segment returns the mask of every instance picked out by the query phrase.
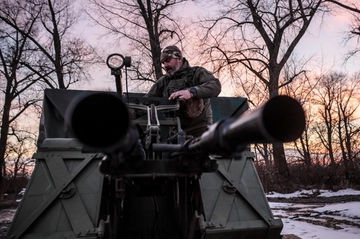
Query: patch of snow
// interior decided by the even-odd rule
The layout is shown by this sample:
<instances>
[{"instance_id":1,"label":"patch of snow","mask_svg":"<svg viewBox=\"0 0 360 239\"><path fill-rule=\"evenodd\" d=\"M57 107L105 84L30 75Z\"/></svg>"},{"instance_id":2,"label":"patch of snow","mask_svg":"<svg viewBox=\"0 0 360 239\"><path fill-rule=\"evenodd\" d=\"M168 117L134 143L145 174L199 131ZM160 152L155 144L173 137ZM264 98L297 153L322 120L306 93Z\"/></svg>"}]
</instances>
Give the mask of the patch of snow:
<instances>
[{"instance_id":1,"label":"patch of snow","mask_svg":"<svg viewBox=\"0 0 360 239\"><path fill-rule=\"evenodd\" d=\"M313 195L317 195L319 197L328 197L341 196L356 195L360 195L360 191L359 190L349 189L346 189L337 191L319 190L299 190L295 192L287 194L282 194L275 192L270 192L265 196L270 197L286 198L303 197L308 197Z\"/></svg>"},{"instance_id":2,"label":"patch of snow","mask_svg":"<svg viewBox=\"0 0 360 239\"><path fill-rule=\"evenodd\" d=\"M281 218L283 222L284 226L281 234L293 234L303 239L339 239L343 238L350 239L360 239L360 201L355 202L349 202L329 204L304 204L271 202L269 203L275 218ZM326 197L356 195L360 195L360 191L349 189L336 191L335 192L323 190L318 191L312 190L300 190L296 192L288 194L271 193L266 197L292 198L295 197L307 197L315 194L321 197ZM327 221L330 217L332 223L334 223L337 229L332 226L325 226Z\"/></svg>"}]
</instances>

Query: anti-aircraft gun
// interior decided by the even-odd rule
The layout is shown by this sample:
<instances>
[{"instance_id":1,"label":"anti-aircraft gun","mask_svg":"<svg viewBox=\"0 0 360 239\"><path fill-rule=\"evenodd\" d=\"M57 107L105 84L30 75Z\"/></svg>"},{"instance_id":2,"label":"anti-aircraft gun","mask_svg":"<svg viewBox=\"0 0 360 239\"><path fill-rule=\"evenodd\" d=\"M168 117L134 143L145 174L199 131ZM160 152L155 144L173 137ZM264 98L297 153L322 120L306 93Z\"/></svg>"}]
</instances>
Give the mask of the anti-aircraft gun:
<instances>
[{"instance_id":1,"label":"anti-aircraft gun","mask_svg":"<svg viewBox=\"0 0 360 239\"><path fill-rule=\"evenodd\" d=\"M249 151L248 144L255 143L292 142L302 134L305 123L304 113L298 101L286 96L276 96L250 113L243 113L247 108L246 99L222 97L211 99L215 122L202 136L195 138L185 134L175 113L179 106L179 102L158 98L147 98L140 94L122 92L121 85L121 66L130 66L130 58L115 54L122 64L113 67L109 56L108 63L116 80L117 92L45 90L43 119L40 130L44 136L35 155L36 166L6 238L151 238L198 239L202 238L273 239L281 238L282 223L280 219L274 219L253 163L253 153ZM225 117L224 110L231 113Z\"/></svg>"}]
</instances>

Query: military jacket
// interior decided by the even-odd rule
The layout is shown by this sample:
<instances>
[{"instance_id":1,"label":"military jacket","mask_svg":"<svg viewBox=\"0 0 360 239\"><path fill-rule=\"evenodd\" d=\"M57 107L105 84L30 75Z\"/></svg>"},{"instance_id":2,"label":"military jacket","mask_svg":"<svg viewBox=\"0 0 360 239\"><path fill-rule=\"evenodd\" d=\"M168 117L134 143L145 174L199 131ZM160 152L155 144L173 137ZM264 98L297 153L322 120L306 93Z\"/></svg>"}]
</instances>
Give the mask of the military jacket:
<instances>
[{"instance_id":1,"label":"military jacket","mask_svg":"<svg viewBox=\"0 0 360 239\"><path fill-rule=\"evenodd\" d=\"M159 78L157 82L152 87L146 96L155 97L169 97L173 92L194 87L198 93L196 97L204 100L204 108L201 114L195 118L187 118L183 113L182 105L180 105L180 109L177 113L180 119L182 128L187 134L197 128L203 128L211 124L212 124L212 113L210 103L210 98L218 96L221 91L221 85L218 79L214 77L214 75L203 67L191 67L186 59L183 57L183 66L171 76L167 74Z\"/></svg>"}]
</instances>

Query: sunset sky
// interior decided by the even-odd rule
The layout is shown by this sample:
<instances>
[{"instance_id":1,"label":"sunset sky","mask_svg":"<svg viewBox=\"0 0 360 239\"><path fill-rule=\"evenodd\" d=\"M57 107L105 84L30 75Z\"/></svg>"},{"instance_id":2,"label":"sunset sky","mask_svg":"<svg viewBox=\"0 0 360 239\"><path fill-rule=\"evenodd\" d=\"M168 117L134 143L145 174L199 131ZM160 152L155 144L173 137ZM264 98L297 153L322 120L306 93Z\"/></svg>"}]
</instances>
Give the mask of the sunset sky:
<instances>
[{"instance_id":1,"label":"sunset sky","mask_svg":"<svg viewBox=\"0 0 360 239\"><path fill-rule=\"evenodd\" d=\"M307 58L312 57L312 69L322 64L328 70L330 69L350 73L360 70L359 64L360 56L351 59L344 65L344 58L349 49L356 47L356 39L344 44L344 38L351 22L351 17L344 11L331 15L326 16L325 20L321 25L320 21L313 21L309 29L296 48L295 51L298 58ZM98 90L102 90L108 88L115 89L114 77L110 75L110 70L105 66L100 69L93 69L94 80L91 84L81 86L81 89ZM98 27L90 26L89 22L83 21L79 26L79 31L94 45L103 45L111 42L110 38L99 38L99 34L103 31ZM200 14L204 16L213 12L214 7L207 7L201 6L192 2L186 2L178 7L177 11L179 15L191 17ZM126 44L122 46L106 47L107 54L117 53L126 54ZM184 54L191 63L191 57L188 52L187 48ZM222 95L229 95L229 92L223 92Z\"/></svg>"}]
</instances>

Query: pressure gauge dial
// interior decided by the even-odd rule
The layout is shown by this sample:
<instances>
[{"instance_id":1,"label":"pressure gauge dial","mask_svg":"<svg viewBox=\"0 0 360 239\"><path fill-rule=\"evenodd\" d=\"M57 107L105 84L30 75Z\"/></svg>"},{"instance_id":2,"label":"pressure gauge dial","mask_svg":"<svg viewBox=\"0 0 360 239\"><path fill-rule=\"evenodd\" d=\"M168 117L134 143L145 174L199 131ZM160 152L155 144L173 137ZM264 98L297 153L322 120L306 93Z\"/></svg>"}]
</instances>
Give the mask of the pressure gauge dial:
<instances>
[{"instance_id":1,"label":"pressure gauge dial","mask_svg":"<svg viewBox=\"0 0 360 239\"><path fill-rule=\"evenodd\" d=\"M107 64L109 68L113 70L120 69L124 66L125 60L125 58L120 54L116 53L108 56L107 60Z\"/></svg>"}]
</instances>

